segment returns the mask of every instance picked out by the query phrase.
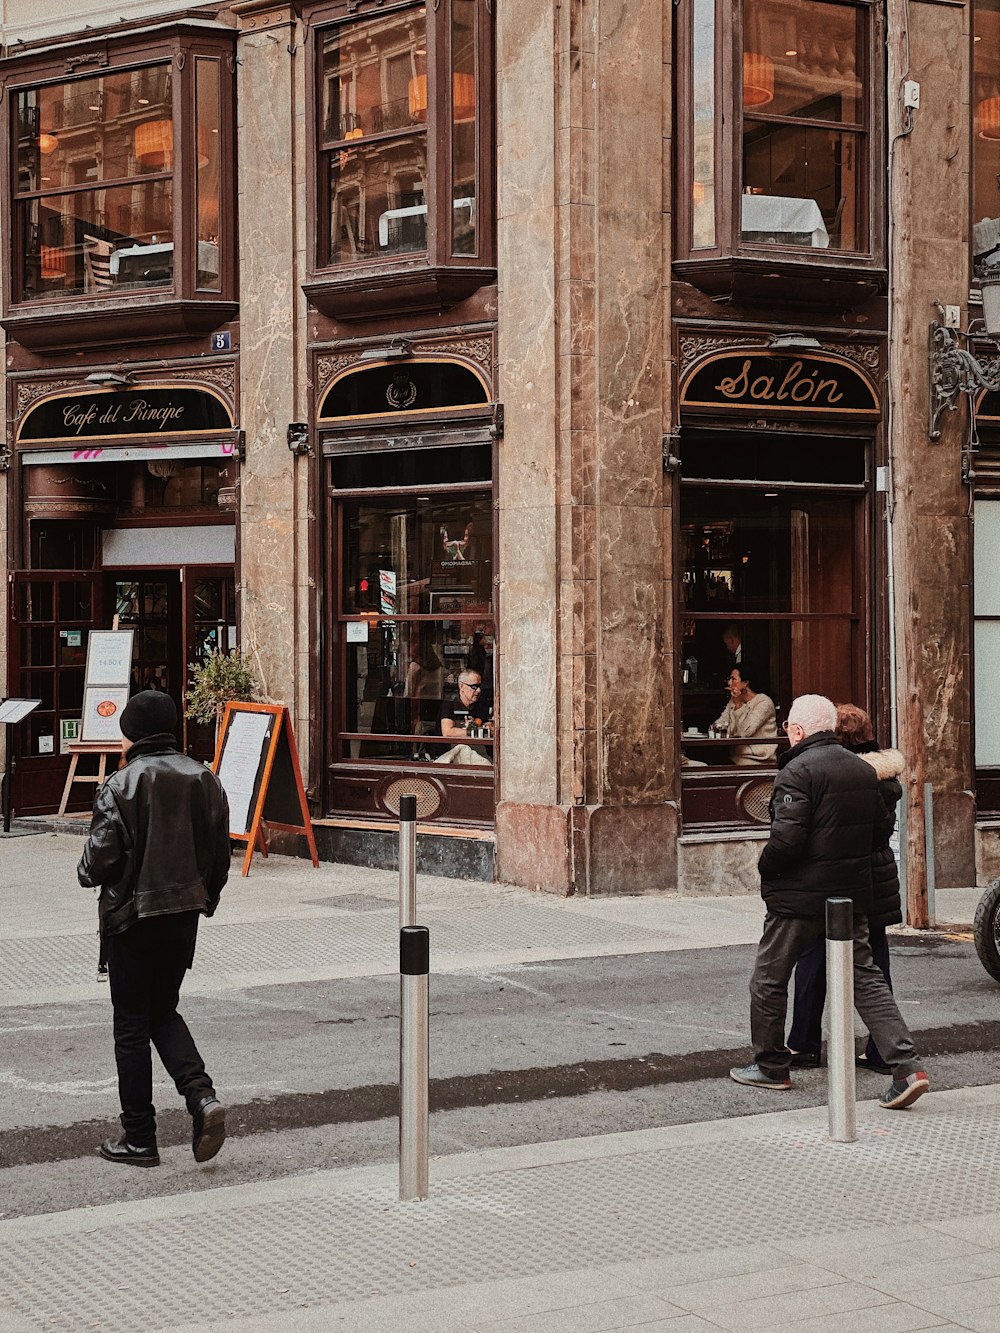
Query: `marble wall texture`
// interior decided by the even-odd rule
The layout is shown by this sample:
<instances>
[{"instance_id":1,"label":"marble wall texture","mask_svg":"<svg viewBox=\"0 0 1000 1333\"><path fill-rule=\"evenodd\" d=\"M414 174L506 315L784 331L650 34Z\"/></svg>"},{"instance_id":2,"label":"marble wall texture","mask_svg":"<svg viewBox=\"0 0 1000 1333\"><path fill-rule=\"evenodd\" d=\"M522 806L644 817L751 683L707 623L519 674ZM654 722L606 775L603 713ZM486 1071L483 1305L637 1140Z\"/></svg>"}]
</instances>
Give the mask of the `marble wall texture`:
<instances>
[{"instance_id":1,"label":"marble wall texture","mask_svg":"<svg viewBox=\"0 0 1000 1333\"><path fill-rule=\"evenodd\" d=\"M927 430L928 391L927 332L936 301L960 305L966 316L969 285L969 30L967 6L910 5L894 0L889 4L889 88L899 87L904 76L920 81L922 106L908 134L897 101L890 97L890 132L894 139L890 210L893 271L889 390L894 404L891 438L893 469L893 537L897 647L896 696L899 742L908 762L909 909L913 924L926 923L923 783L933 783L936 876L942 887L975 883L975 813L972 759L969 597L970 567L969 496L961 481L961 449L967 426L967 407L945 417L941 441L930 445Z\"/></svg>"},{"instance_id":2,"label":"marble wall texture","mask_svg":"<svg viewBox=\"0 0 1000 1333\"><path fill-rule=\"evenodd\" d=\"M659 0L573 0L560 6L510 0L498 12L500 316L500 391L507 418L499 483L500 645L504 682L497 848L499 877L566 892L637 892L674 887L676 881L676 811L672 760L668 764L670 590L664 576L665 521L661 457L663 422L664 145L663 8Z\"/></svg>"}]
</instances>

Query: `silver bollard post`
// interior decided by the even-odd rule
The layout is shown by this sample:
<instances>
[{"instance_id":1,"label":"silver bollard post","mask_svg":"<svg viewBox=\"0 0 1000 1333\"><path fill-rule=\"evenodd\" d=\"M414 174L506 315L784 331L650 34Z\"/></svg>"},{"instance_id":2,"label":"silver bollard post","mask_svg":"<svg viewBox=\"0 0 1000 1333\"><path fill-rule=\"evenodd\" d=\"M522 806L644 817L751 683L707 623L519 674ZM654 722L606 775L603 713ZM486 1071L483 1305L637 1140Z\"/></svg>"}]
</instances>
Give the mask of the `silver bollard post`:
<instances>
[{"instance_id":1,"label":"silver bollard post","mask_svg":"<svg viewBox=\"0 0 1000 1333\"><path fill-rule=\"evenodd\" d=\"M835 1142L847 1143L856 1141L856 1072L854 1060L853 902L848 898L827 898L826 903L826 959L829 1026L828 1047L828 1086L829 1138Z\"/></svg>"},{"instance_id":2,"label":"silver bollard post","mask_svg":"<svg viewBox=\"0 0 1000 1333\"><path fill-rule=\"evenodd\" d=\"M399 821L399 928L414 925L416 916L416 798L412 795L405 795L400 798Z\"/></svg>"},{"instance_id":3,"label":"silver bollard post","mask_svg":"<svg viewBox=\"0 0 1000 1333\"><path fill-rule=\"evenodd\" d=\"M429 1027L428 1017L429 931L424 926L408 925L400 929L401 1011L400 1056L399 1196L401 1201L423 1200L428 1196Z\"/></svg>"}]
</instances>

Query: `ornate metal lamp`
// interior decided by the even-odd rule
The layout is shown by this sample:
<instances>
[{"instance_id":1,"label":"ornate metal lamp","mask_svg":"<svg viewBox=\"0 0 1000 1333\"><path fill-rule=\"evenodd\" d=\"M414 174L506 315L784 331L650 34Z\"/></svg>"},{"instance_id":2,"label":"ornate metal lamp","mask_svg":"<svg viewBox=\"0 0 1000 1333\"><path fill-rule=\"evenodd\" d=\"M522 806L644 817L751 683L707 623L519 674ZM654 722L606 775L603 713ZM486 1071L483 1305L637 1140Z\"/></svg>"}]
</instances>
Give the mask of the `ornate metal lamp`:
<instances>
[{"instance_id":1,"label":"ornate metal lamp","mask_svg":"<svg viewBox=\"0 0 1000 1333\"><path fill-rule=\"evenodd\" d=\"M967 450L974 450L979 444L976 420L976 401L982 391L1000 392L1000 366L985 368L969 349L973 338L984 335L1000 344L1000 267L981 279L983 319L972 321L968 330L951 327L939 320L932 321L929 330L929 439L936 442L941 436L941 419L945 411L955 410L960 395L967 396L969 403L969 433ZM943 317L945 311L939 302L935 304Z\"/></svg>"}]
</instances>

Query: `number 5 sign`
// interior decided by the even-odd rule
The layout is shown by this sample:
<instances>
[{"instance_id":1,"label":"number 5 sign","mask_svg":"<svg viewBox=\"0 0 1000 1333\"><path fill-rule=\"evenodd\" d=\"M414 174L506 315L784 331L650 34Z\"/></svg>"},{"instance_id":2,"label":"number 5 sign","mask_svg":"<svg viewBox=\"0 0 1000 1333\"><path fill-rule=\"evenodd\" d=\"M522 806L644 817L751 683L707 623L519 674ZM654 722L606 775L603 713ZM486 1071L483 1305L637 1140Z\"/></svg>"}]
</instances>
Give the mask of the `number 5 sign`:
<instances>
[{"instance_id":1,"label":"number 5 sign","mask_svg":"<svg viewBox=\"0 0 1000 1333\"><path fill-rule=\"evenodd\" d=\"M227 351L231 350L231 332L227 330L211 334L211 349L214 351Z\"/></svg>"}]
</instances>

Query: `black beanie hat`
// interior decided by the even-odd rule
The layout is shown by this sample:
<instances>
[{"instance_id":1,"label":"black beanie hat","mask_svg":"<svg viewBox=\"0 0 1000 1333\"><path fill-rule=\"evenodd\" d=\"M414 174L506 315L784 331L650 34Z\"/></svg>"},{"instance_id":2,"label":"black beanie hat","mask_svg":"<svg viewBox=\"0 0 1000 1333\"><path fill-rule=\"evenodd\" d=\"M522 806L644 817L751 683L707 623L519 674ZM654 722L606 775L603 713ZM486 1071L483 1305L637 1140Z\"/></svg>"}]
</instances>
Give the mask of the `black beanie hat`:
<instances>
[{"instance_id":1,"label":"black beanie hat","mask_svg":"<svg viewBox=\"0 0 1000 1333\"><path fill-rule=\"evenodd\" d=\"M144 690L130 699L121 716L120 727L122 734L130 741L137 742L154 735L174 733L177 723L177 711L172 698L165 692L153 690Z\"/></svg>"}]
</instances>

